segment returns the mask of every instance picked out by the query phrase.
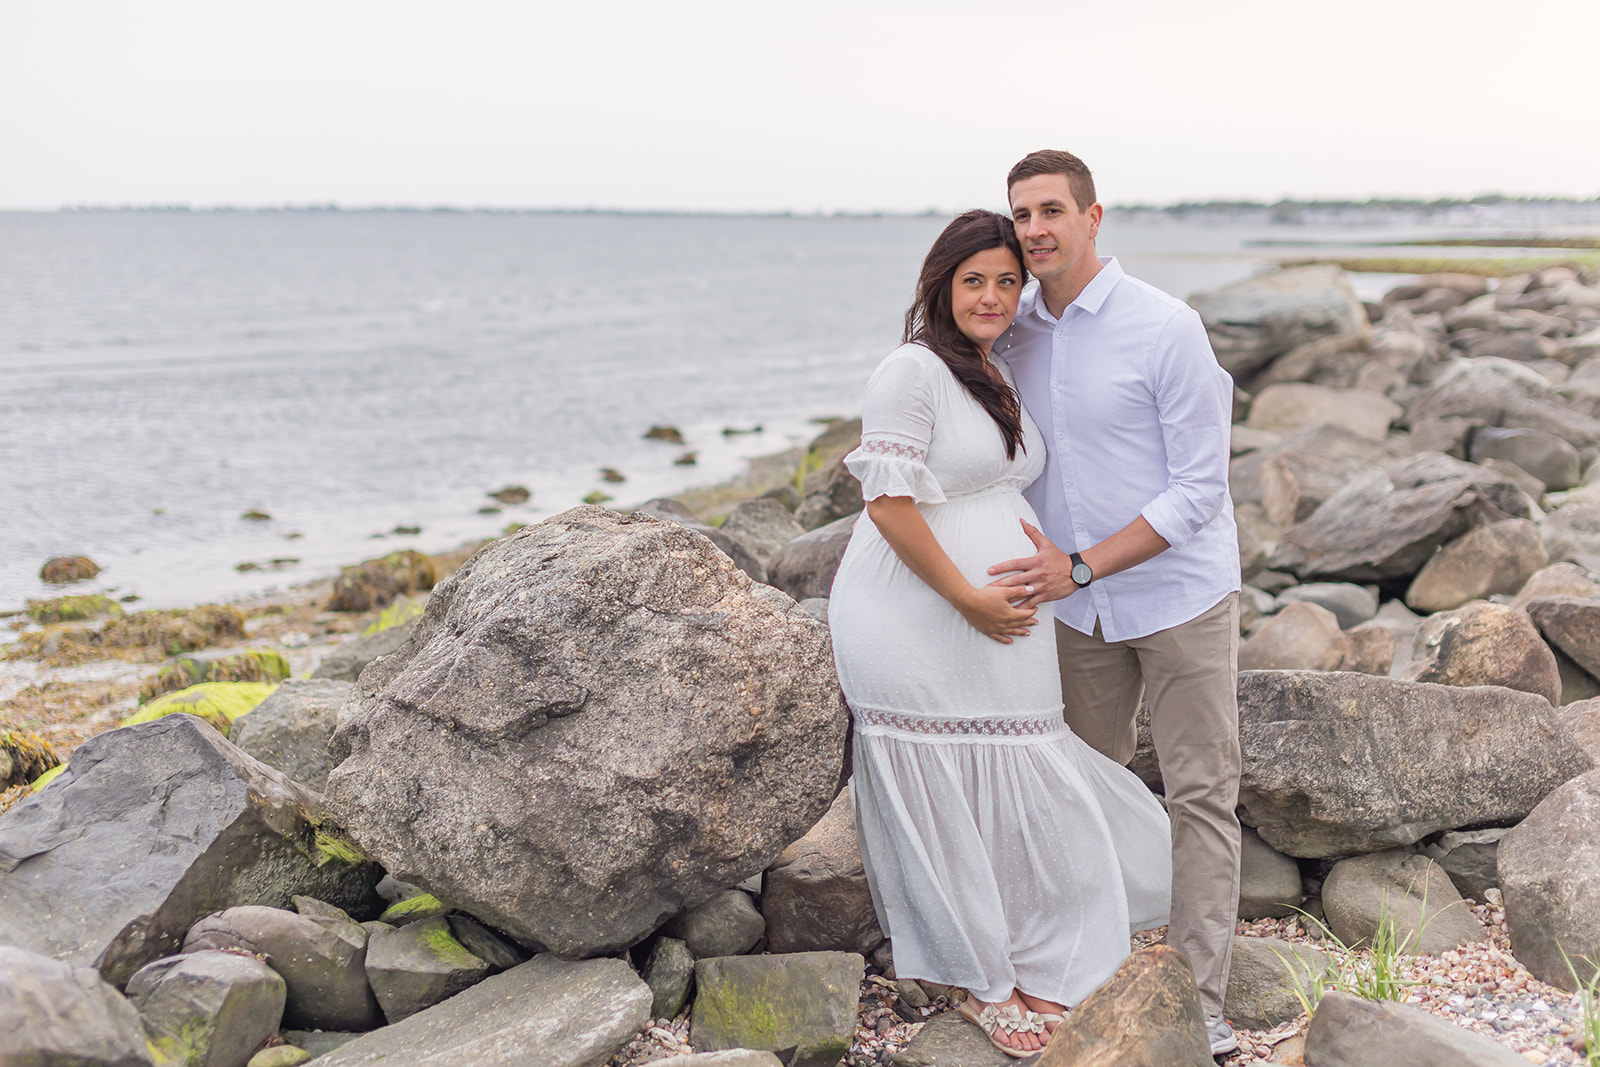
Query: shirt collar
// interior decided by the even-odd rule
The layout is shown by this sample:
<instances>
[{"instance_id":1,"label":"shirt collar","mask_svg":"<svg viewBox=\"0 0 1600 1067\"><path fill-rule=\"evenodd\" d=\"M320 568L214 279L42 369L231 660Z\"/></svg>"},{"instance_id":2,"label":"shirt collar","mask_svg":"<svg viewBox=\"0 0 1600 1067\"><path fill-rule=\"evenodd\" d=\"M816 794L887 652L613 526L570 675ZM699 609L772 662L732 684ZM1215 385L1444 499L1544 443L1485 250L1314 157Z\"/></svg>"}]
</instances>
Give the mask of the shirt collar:
<instances>
[{"instance_id":1,"label":"shirt collar","mask_svg":"<svg viewBox=\"0 0 1600 1067\"><path fill-rule=\"evenodd\" d=\"M1124 271L1115 257L1098 257L1102 267L1067 308L1079 307L1091 314L1097 314L1111 291L1124 276ZM1039 318L1054 326L1059 320L1050 314L1042 295L1042 290L1036 289L1034 293L1033 311Z\"/></svg>"}]
</instances>

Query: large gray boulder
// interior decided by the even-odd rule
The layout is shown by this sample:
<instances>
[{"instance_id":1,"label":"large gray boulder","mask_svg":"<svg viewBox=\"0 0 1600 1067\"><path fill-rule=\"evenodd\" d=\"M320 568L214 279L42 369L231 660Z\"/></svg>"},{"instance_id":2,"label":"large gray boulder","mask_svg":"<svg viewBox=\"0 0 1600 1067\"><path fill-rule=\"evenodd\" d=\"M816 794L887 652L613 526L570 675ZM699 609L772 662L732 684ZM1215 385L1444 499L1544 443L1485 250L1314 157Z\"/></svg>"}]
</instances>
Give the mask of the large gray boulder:
<instances>
[{"instance_id":1,"label":"large gray boulder","mask_svg":"<svg viewBox=\"0 0 1600 1067\"><path fill-rule=\"evenodd\" d=\"M201 916L239 904L289 905L294 894L314 896L361 913L377 900L371 889L381 874L327 821L314 794L238 749L200 719L180 714L97 735L78 748L67 768L48 787L0 815L0 943L14 944L70 962L97 966L108 981L120 985L148 961L176 953L189 926Z\"/></svg>"},{"instance_id":2,"label":"large gray boulder","mask_svg":"<svg viewBox=\"0 0 1600 1067\"><path fill-rule=\"evenodd\" d=\"M1321 896L1328 929L1347 946L1372 946L1383 924L1391 924L1395 947L1408 954L1437 954L1465 944L1489 939L1489 933L1467 905L1443 868L1426 856L1398 849L1341 860L1333 866L1324 882Z\"/></svg>"},{"instance_id":3,"label":"large gray boulder","mask_svg":"<svg viewBox=\"0 0 1600 1067\"><path fill-rule=\"evenodd\" d=\"M1303 1010L1297 991L1309 997L1316 978L1329 969L1331 961L1327 953L1311 945L1266 938L1235 936L1223 1010L1224 1015L1237 1028L1264 1030L1299 1017Z\"/></svg>"},{"instance_id":4,"label":"large gray boulder","mask_svg":"<svg viewBox=\"0 0 1600 1067\"><path fill-rule=\"evenodd\" d=\"M1436 831L1522 819L1557 786L1592 766L1592 760L1568 737L1559 712L1541 697L1496 687L1462 688L1404 681L1348 672L1262 671L1241 673L1239 686L1240 734L1243 759L1240 799L1245 819L1271 847L1290 856L1317 857L1349 855L1411 844Z\"/></svg>"},{"instance_id":5,"label":"large gray boulder","mask_svg":"<svg viewBox=\"0 0 1600 1067\"><path fill-rule=\"evenodd\" d=\"M1528 1060L1492 1039L1431 1015L1425 1008L1405 1004L1370 1000L1332 991L1321 999L1307 1032L1304 1060L1311 1067L1372 1067L1377 1064L1403 1064L1407 1067L1527 1067Z\"/></svg>"},{"instance_id":6,"label":"large gray boulder","mask_svg":"<svg viewBox=\"0 0 1600 1067\"><path fill-rule=\"evenodd\" d=\"M1554 790L1528 817L1504 836L1498 850L1499 877L1513 953L1537 978L1570 991L1575 989L1574 970L1585 980L1600 967L1600 827L1600 771L1588 771Z\"/></svg>"},{"instance_id":7,"label":"large gray boulder","mask_svg":"<svg viewBox=\"0 0 1600 1067\"><path fill-rule=\"evenodd\" d=\"M1402 674L1408 680L1458 686L1500 686L1540 695L1554 705L1560 702L1562 684L1556 659L1525 612L1485 601L1474 601L1459 609L1428 616L1419 627L1413 643L1412 658Z\"/></svg>"},{"instance_id":8,"label":"large gray boulder","mask_svg":"<svg viewBox=\"0 0 1600 1067\"><path fill-rule=\"evenodd\" d=\"M0 1063L17 1067L151 1067L153 1061L137 1010L92 968L68 964L15 947L0 945Z\"/></svg>"},{"instance_id":9,"label":"large gray boulder","mask_svg":"<svg viewBox=\"0 0 1600 1067\"><path fill-rule=\"evenodd\" d=\"M830 950L868 954L883 940L861 859L849 789L843 789L820 821L799 840L788 846L766 872L762 904L769 946L775 952Z\"/></svg>"},{"instance_id":10,"label":"large gray boulder","mask_svg":"<svg viewBox=\"0 0 1600 1067\"><path fill-rule=\"evenodd\" d=\"M849 1049L854 1036L860 985L865 973L865 960L859 954L836 952L807 952L775 955L725 957L699 960L696 965L697 992L692 1014L691 1044L704 1052L738 1048L775 1051L786 1050L785 1060L794 1067L835 1067Z\"/></svg>"},{"instance_id":11,"label":"large gray boulder","mask_svg":"<svg viewBox=\"0 0 1600 1067\"><path fill-rule=\"evenodd\" d=\"M325 787L327 774L332 765L327 752L328 743L336 726L338 710L350 692L353 683L328 679L289 679L280 684L266 700L234 722L229 739L258 760L285 773L288 777L319 792Z\"/></svg>"},{"instance_id":12,"label":"large gray boulder","mask_svg":"<svg viewBox=\"0 0 1600 1067\"><path fill-rule=\"evenodd\" d=\"M1473 529L1444 545L1425 563L1406 592L1405 601L1409 608L1425 613L1454 610L1471 601L1495 594L1516 594L1531 577L1550 562L1536 523L1526 519L1514 518Z\"/></svg>"},{"instance_id":13,"label":"large gray boulder","mask_svg":"<svg viewBox=\"0 0 1600 1067\"><path fill-rule=\"evenodd\" d=\"M152 1045L164 1061L204 1067L243 1067L263 1042L277 1031L285 1002L285 981L262 961L238 953L208 951L170 957L147 964L128 981L127 996L139 1012Z\"/></svg>"},{"instance_id":14,"label":"large gray boulder","mask_svg":"<svg viewBox=\"0 0 1600 1067\"><path fill-rule=\"evenodd\" d=\"M1414 575L1439 547L1473 527L1531 514L1525 494L1512 480L1481 467L1437 453L1423 453L1397 464L1388 473L1376 469L1358 477L1323 503L1310 517L1285 532L1268 562L1273 569L1291 571L1304 580L1315 578L1360 582L1381 581Z\"/></svg>"},{"instance_id":15,"label":"large gray boulder","mask_svg":"<svg viewBox=\"0 0 1600 1067\"><path fill-rule=\"evenodd\" d=\"M771 583L798 601L829 597L833 581L857 521L863 518L858 512L812 530L789 542L774 555L768 578Z\"/></svg>"},{"instance_id":16,"label":"large gray boulder","mask_svg":"<svg viewBox=\"0 0 1600 1067\"><path fill-rule=\"evenodd\" d=\"M570 958L614 951L636 942L669 917L758 872L825 812L841 776L846 719L825 630L778 591L751 583L710 542L678 525L582 506L486 546L436 589L408 645L365 671L335 733L326 801L359 841L392 872L511 935Z\"/></svg>"},{"instance_id":17,"label":"large gray boulder","mask_svg":"<svg viewBox=\"0 0 1600 1067\"><path fill-rule=\"evenodd\" d=\"M1192 295L1188 301L1201 316L1220 364L1239 381L1292 349L1323 338L1349 334L1370 336L1370 326L1363 306L1355 296L1339 267L1321 265L1275 270L1224 287Z\"/></svg>"},{"instance_id":18,"label":"large gray boulder","mask_svg":"<svg viewBox=\"0 0 1600 1067\"><path fill-rule=\"evenodd\" d=\"M649 1023L650 991L623 960L605 959L566 963L542 953L528 962L491 977L445 1001L344 1045L315 1061L318 1067L363 1067L404 1063L410 1067L529 1067L600 1067Z\"/></svg>"},{"instance_id":19,"label":"large gray boulder","mask_svg":"<svg viewBox=\"0 0 1600 1067\"><path fill-rule=\"evenodd\" d=\"M341 1031L364 1030L382 1024L383 1018L368 982L366 964L369 939L367 930L346 918L315 918L279 908L243 905L201 919L189 932L184 942L185 952L222 951L242 952L263 958L286 982L285 1025L293 1028Z\"/></svg>"}]
</instances>

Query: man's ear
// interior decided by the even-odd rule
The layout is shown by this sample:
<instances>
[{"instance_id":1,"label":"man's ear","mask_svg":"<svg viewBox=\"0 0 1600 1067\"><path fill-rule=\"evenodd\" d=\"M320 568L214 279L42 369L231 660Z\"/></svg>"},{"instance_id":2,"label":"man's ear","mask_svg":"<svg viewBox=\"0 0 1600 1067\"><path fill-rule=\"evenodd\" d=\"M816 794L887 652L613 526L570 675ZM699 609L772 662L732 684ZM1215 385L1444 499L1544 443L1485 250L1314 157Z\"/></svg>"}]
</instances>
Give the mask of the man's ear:
<instances>
[{"instance_id":1,"label":"man's ear","mask_svg":"<svg viewBox=\"0 0 1600 1067\"><path fill-rule=\"evenodd\" d=\"M1091 239L1096 238L1103 216L1103 207L1099 202L1093 203L1087 213L1090 218L1090 235Z\"/></svg>"}]
</instances>

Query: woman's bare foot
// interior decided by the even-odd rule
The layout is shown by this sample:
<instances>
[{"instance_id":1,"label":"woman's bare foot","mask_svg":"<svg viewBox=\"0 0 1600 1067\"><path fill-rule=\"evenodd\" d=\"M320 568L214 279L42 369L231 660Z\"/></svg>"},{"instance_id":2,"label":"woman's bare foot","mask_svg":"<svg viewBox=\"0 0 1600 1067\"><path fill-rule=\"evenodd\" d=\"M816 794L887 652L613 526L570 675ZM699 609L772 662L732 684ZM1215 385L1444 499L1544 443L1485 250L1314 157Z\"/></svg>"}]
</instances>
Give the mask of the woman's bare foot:
<instances>
[{"instance_id":1,"label":"woman's bare foot","mask_svg":"<svg viewBox=\"0 0 1600 1067\"><path fill-rule=\"evenodd\" d=\"M1002 1023L992 1031L991 1040L1023 1053L1030 1054L1043 1050L1050 1034L1008 1029ZM1014 1007L1025 1018L1030 1009L1018 992L1014 991L1006 1000L992 1004L969 995L974 1015L981 1014L984 1009L991 1006L1002 1013L1009 1007Z\"/></svg>"},{"instance_id":2,"label":"woman's bare foot","mask_svg":"<svg viewBox=\"0 0 1600 1067\"><path fill-rule=\"evenodd\" d=\"M1050 1015L1065 1016L1067 1012L1066 1006L1058 1003L1017 991L1014 995L1020 998L1029 1010L1041 1015ZM1047 1037L1054 1034L1062 1023L1055 1021L1045 1021Z\"/></svg>"}]
</instances>

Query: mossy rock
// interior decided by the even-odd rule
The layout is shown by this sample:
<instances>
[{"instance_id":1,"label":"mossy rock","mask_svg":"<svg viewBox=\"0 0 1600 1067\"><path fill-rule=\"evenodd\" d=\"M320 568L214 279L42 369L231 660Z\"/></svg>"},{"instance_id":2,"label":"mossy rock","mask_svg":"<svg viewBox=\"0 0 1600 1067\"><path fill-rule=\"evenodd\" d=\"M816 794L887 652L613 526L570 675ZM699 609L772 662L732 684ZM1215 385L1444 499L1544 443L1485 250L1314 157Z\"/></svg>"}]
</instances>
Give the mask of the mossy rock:
<instances>
[{"instance_id":1,"label":"mossy rock","mask_svg":"<svg viewBox=\"0 0 1600 1067\"><path fill-rule=\"evenodd\" d=\"M95 641L104 648L123 649L145 648L172 656L246 638L245 617L237 608L223 605L203 605L190 609L139 611L113 620L102 628Z\"/></svg>"},{"instance_id":2,"label":"mossy rock","mask_svg":"<svg viewBox=\"0 0 1600 1067\"><path fill-rule=\"evenodd\" d=\"M336 582L328 607L337 611L361 612L387 606L403 594L431 590L438 579L436 566L428 556L413 550L405 550L345 568Z\"/></svg>"},{"instance_id":3,"label":"mossy rock","mask_svg":"<svg viewBox=\"0 0 1600 1067\"><path fill-rule=\"evenodd\" d=\"M821 469L835 458L846 454L859 445L862 426L861 419L843 420L832 420L828 427L811 442L795 470L792 480L793 488L801 491L807 476Z\"/></svg>"},{"instance_id":4,"label":"mossy rock","mask_svg":"<svg viewBox=\"0 0 1600 1067\"><path fill-rule=\"evenodd\" d=\"M61 585L94 578L102 569L87 556L52 557L43 565L39 574L40 579L48 584Z\"/></svg>"},{"instance_id":5,"label":"mossy rock","mask_svg":"<svg viewBox=\"0 0 1600 1067\"><path fill-rule=\"evenodd\" d=\"M379 615L363 632L363 636L369 636L398 626L420 615L424 607L424 601L408 598L402 598L384 609Z\"/></svg>"},{"instance_id":6,"label":"mossy rock","mask_svg":"<svg viewBox=\"0 0 1600 1067\"><path fill-rule=\"evenodd\" d=\"M583 504L598 505L603 504L614 499L611 495L599 490L595 490L585 496L582 500Z\"/></svg>"},{"instance_id":7,"label":"mossy rock","mask_svg":"<svg viewBox=\"0 0 1600 1067\"><path fill-rule=\"evenodd\" d=\"M379 921L399 926L423 919L446 915L452 910L451 906L430 894L424 893L394 903L379 916Z\"/></svg>"},{"instance_id":8,"label":"mossy rock","mask_svg":"<svg viewBox=\"0 0 1600 1067\"><path fill-rule=\"evenodd\" d=\"M225 736L229 734L233 721L258 705L278 687L275 683L233 682L211 682L190 686L152 701L141 710L123 721L121 726L131 726L179 713L191 714L206 721Z\"/></svg>"},{"instance_id":9,"label":"mossy rock","mask_svg":"<svg viewBox=\"0 0 1600 1067\"><path fill-rule=\"evenodd\" d=\"M36 781L40 776L63 764L48 741L38 735L20 730L0 729L0 791Z\"/></svg>"},{"instance_id":10,"label":"mossy rock","mask_svg":"<svg viewBox=\"0 0 1600 1067\"><path fill-rule=\"evenodd\" d=\"M61 763L40 775L31 782L30 789L34 792L40 791L63 772L67 768L67 763Z\"/></svg>"},{"instance_id":11,"label":"mossy rock","mask_svg":"<svg viewBox=\"0 0 1600 1067\"><path fill-rule=\"evenodd\" d=\"M145 704L161 695L209 682L248 682L277 683L291 677L290 665L280 652L268 649L248 649L223 654L200 652L181 655L162 667L156 676L146 680L141 689L140 703Z\"/></svg>"},{"instance_id":12,"label":"mossy rock","mask_svg":"<svg viewBox=\"0 0 1600 1067\"><path fill-rule=\"evenodd\" d=\"M103 595L85 594L59 597L45 600L28 600L26 606L26 615L35 622L42 624L82 621L107 616L123 616L123 610L117 602Z\"/></svg>"},{"instance_id":13,"label":"mossy rock","mask_svg":"<svg viewBox=\"0 0 1600 1067\"><path fill-rule=\"evenodd\" d=\"M314 1060L311 1053L291 1044L283 1044L262 1049L249 1060L245 1067L299 1067Z\"/></svg>"}]
</instances>

